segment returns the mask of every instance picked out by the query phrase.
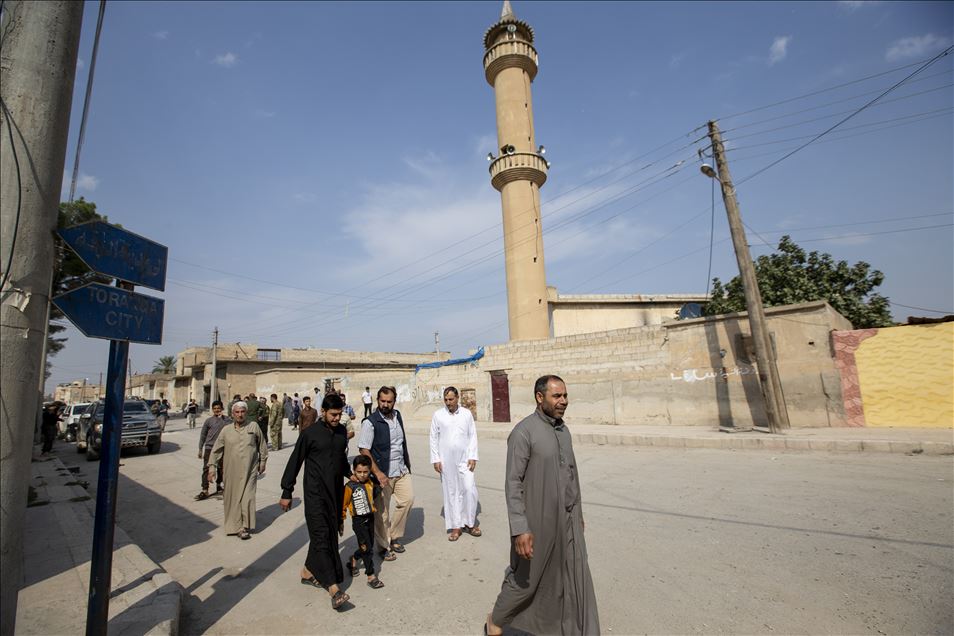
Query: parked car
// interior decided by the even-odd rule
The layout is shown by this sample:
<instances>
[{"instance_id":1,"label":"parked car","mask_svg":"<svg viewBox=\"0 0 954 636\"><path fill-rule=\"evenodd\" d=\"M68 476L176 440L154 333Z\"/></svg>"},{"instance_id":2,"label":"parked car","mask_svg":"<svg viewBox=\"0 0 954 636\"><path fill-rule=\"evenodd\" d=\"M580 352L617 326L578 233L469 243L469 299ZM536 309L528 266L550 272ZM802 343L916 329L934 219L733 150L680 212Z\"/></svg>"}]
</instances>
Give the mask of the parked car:
<instances>
[{"instance_id":1,"label":"parked car","mask_svg":"<svg viewBox=\"0 0 954 636\"><path fill-rule=\"evenodd\" d=\"M148 453L153 454L160 450L162 432L156 420L145 401L138 399L126 399L124 404L121 440L121 448L145 447ZM98 459L101 451L103 422L106 401L101 400L90 405L81 417L77 440L77 452L85 451L89 461Z\"/></svg>"},{"instance_id":2,"label":"parked car","mask_svg":"<svg viewBox=\"0 0 954 636\"><path fill-rule=\"evenodd\" d=\"M67 406L59 425L60 429L59 433L61 437L70 442L75 441L81 415L87 410L90 405L87 401Z\"/></svg>"}]
</instances>

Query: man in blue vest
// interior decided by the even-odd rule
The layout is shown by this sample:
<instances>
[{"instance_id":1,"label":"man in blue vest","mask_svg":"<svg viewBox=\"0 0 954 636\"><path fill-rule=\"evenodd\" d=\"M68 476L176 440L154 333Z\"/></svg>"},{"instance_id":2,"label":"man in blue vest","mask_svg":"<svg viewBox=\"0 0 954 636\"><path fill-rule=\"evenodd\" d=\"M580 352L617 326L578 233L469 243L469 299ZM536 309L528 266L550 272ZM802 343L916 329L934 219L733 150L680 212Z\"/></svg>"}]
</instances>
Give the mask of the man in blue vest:
<instances>
[{"instance_id":1,"label":"man in blue vest","mask_svg":"<svg viewBox=\"0 0 954 636\"><path fill-rule=\"evenodd\" d=\"M375 501L375 539L385 561L396 560L396 553L405 553L405 547L401 542L414 497L410 471L410 463L402 417L394 407L396 400L396 391L394 387L382 386L377 393L377 409L367 418L362 421L358 442L359 453L372 459L372 477L380 486L380 491ZM392 499L396 505L393 514L390 509Z\"/></svg>"}]
</instances>

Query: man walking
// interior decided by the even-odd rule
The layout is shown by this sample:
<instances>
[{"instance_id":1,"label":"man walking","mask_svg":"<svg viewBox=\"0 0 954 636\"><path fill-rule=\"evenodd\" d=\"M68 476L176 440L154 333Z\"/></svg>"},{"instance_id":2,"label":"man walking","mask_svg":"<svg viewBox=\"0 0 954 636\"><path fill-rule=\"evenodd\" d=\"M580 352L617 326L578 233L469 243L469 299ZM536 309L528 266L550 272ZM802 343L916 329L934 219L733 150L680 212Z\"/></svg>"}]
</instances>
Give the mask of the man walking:
<instances>
[{"instance_id":1,"label":"man walking","mask_svg":"<svg viewBox=\"0 0 954 636\"><path fill-rule=\"evenodd\" d=\"M165 427L168 420L169 406L167 400L163 399L156 403L156 418L161 431L164 432Z\"/></svg>"},{"instance_id":2,"label":"man walking","mask_svg":"<svg viewBox=\"0 0 954 636\"><path fill-rule=\"evenodd\" d=\"M474 473L478 459L478 449L476 427L470 410L459 408L459 391L452 386L444 389L443 395L445 406L433 414L430 432L430 458L436 472L441 475L444 507L445 527L449 531L448 540L454 542L460 538L462 530L478 538L482 533L476 525L478 496Z\"/></svg>"},{"instance_id":3,"label":"man walking","mask_svg":"<svg viewBox=\"0 0 954 636\"><path fill-rule=\"evenodd\" d=\"M303 429L290 456L281 480L282 494L279 504L283 511L291 509L293 491L303 463L305 467L303 499L310 542L305 564L301 571L301 583L326 589L331 597L332 608L339 610L350 597L337 586L343 581L343 568L339 551L338 536L342 533L340 516L343 505L345 479L351 474L346 454L347 438L345 429L339 422L343 405L339 396L327 395L323 401L320 419L313 425Z\"/></svg>"},{"instance_id":4,"label":"man walking","mask_svg":"<svg viewBox=\"0 0 954 636\"><path fill-rule=\"evenodd\" d=\"M210 459L214 445L221 431L229 422L223 415L223 403L219 400L212 402L212 416L205 421L200 431L198 458L203 459L203 467L201 479L201 491L193 498L197 501L205 500L210 496L208 491L211 480L210 475L215 471L216 495L221 494L223 478L222 463L210 464Z\"/></svg>"},{"instance_id":5,"label":"man walking","mask_svg":"<svg viewBox=\"0 0 954 636\"><path fill-rule=\"evenodd\" d=\"M259 425L263 438L265 438L267 444L267 426L263 426L259 424L261 411L261 404L254 393L251 393L246 396L245 401L247 409L246 419L249 423Z\"/></svg>"},{"instance_id":6,"label":"man walking","mask_svg":"<svg viewBox=\"0 0 954 636\"><path fill-rule=\"evenodd\" d=\"M190 398L190 400L186 408L188 426L190 429L194 429L196 425L196 421L198 412L198 406L194 399Z\"/></svg>"},{"instance_id":7,"label":"man walking","mask_svg":"<svg viewBox=\"0 0 954 636\"><path fill-rule=\"evenodd\" d=\"M272 447L275 450L280 450L282 447L282 420L283 410L282 405L278 400L278 395L273 393L270 397L271 402L269 410L268 421Z\"/></svg>"},{"instance_id":8,"label":"man walking","mask_svg":"<svg viewBox=\"0 0 954 636\"><path fill-rule=\"evenodd\" d=\"M502 635L502 627L509 625L522 631L538 634L599 634L600 628L595 595L589 568L584 536L580 486L571 437L563 418L568 401L565 383L556 375L546 375L537 380L534 388L537 410L516 425L508 436L505 487L512 544L508 569L492 612L487 618L485 634Z\"/></svg>"},{"instance_id":9,"label":"man walking","mask_svg":"<svg viewBox=\"0 0 954 636\"><path fill-rule=\"evenodd\" d=\"M303 432L317 421L319 415L317 410L311 406L311 398L307 396L302 399L303 405L299 418L299 428L301 432Z\"/></svg>"},{"instance_id":10,"label":"man walking","mask_svg":"<svg viewBox=\"0 0 954 636\"><path fill-rule=\"evenodd\" d=\"M227 535L234 534L245 541L250 538L250 530L255 529L257 476L265 473L268 452L266 441L258 425L247 417L248 407L243 400L232 405L232 425L223 427L214 445L210 458L210 465L222 462L224 487L224 527ZM213 467L209 466L208 477L211 482L213 475Z\"/></svg>"},{"instance_id":11,"label":"man walking","mask_svg":"<svg viewBox=\"0 0 954 636\"><path fill-rule=\"evenodd\" d=\"M372 409L372 396L370 392L370 387L365 387L364 393L362 395L362 400L364 407L364 412L363 419L367 418L371 415Z\"/></svg>"},{"instance_id":12,"label":"man walking","mask_svg":"<svg viewBox=\"0 0 954 636\"><path fill-rule=\"evenodd\" d=\"M359 453L372 458L372 477L380 486L380 492L374 504L378 513L375 518L375 538L385 561L394 561L397 553L405 553L405 547L400 541L404 534L408 515L414 500L413 486L410 471L410 461L401 413L393 408L397 399L395 387L382 386L377 393L378 408L367 419L363 420L358 441ZM395 508L392 515L389 507L393 497Z\"/></svg>"},{"instance_id":13,"label":"man walking","mask_svg":"<svg viewBox=\"0 0 954 636\"><path fill-rule=\"evenodd\" d=\"M284 394L283 399L283 406L284 416L288 424L294 428L298 428L293 425L292 419L293 415L292 399L286 394Z\"/></svg>"}]
</instances>

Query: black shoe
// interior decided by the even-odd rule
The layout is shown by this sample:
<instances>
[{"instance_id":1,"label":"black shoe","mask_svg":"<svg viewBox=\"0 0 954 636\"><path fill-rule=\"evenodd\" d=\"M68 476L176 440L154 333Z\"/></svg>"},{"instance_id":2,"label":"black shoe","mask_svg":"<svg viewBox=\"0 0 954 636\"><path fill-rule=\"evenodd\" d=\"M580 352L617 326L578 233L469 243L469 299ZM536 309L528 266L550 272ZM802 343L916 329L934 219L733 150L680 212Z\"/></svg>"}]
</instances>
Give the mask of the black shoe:
<instances>
[{"instance_id":1,"label":"black shoe","mask_svg":"<svg viewBox=\"0 0 954 636\"><path fill-rule=\"evenodd\" d=\"M201 501L206 499L210 497L210 496L207 491L203 491L194 497L195 502L196 501Z\"/></svg>"}]
</instances>

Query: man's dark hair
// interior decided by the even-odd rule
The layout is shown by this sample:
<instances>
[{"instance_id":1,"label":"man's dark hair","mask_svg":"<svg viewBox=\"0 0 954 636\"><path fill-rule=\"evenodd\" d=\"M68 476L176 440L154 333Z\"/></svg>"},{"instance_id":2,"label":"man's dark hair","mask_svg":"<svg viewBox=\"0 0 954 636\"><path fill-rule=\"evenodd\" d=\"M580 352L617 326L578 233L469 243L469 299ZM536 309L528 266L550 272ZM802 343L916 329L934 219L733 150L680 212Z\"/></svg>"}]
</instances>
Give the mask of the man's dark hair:
<instances>
[{"instance_id":1,"label":"man's dark hair","mask_svg":"<svg viewBox=\"0 0 954 636\"><path fill-rule=\"evenodd\" d=\"M539 393L543 395L547 395L547 388L548 384L551 380L560 382L566 384L561 377L554 375L544 375L536 380L534 387L534 394Z\"/></svg>"},{"instance_id":2,"label":"man's dark hair","mask_svg":"<svg viewBox=\"0 0 954 636\"><path fill-rule=\"evenodd\" d=\"M452 393L456 396L459 397L459 393L458 389L452 386L448 386L450 387L445 388L443 392L443 395L445 398L448 393Z\"/></svg>"},{"instance_id":3,"label":"man's dark hair","mask_svg":"<svg viewBox=\"0 0 954 636\"><path fill-rule=\"evenodd\" d=\"M359 466L365 466L370 469L372 466L372 462L370 457L366 455L360 455L355 456L353 460L353 469L355 469Z\"/></svg>"},{"instance_id":4,"label":"man's dark hair","mask_svg":"<svg viewBox=\"0 0 954 636\"><path fill-rule=\"evenodd\" d=\"M396 391L395 387L391 386L382 386L377 393L377 398L380 398L382 394L388 394L396 396Z\"/></svg>"},{"instance_id":5,"label":"man's dark hair","mask_svg":"<svg viewBox=\"0 0 954 636\"><path fill-rule=\"evenodd\" d=\"M311 397L309 396L305 396L302 398L303 402L306 401L310 402L311 401Z\"/></svg>"},{"instance_id":6,"label":"man's dark hair","mask_svg":"<svg viewBox=\"0 0 954 636\"><path fill-rule=\"evenodd\" d=\"M277 401L277 394L274 393L270 395L271 399L276 399Z\"/></svg>"},{"instance_id":7,"label":"man's dark hair","mask_svg":"<svg viewBox=\"0 0 954 636\"><path fill-rule=\"evenodd\" d=\"M211 407L213 408L217 406L224 408L223 402L220 400L216 400L212 402Z\"/></svg>"},{"instance_id":8,"label":"man's dark hair","mask_svg":"<svg viewBox=\"0 0 954 636\"><path fill-rule=\"evenodd\" d=\"M338 395L334 394L328 394L323 398L321 406L322 410L338 410L343 409L344 403Z\"/></svg>"},{"instance_id":9,"label":"man's dark hair","mask_svg":"<svg viewBox=\"0 0 954 636\"><path fill-rule=\"evenodd\" d=\"M235 394L232 399L238 401L242 399L240 394Z\"/></svg>"},{"instance_id":10,"label":"man's dark hair","mask_svg":"<svg viewBox=\"0 0 954 636\"><path fill-rule=\"evenodd\" d=\"M370 389L370 387L366 386L365 389L367 391L371 390Z\"/></svg>"}]
</instances>

